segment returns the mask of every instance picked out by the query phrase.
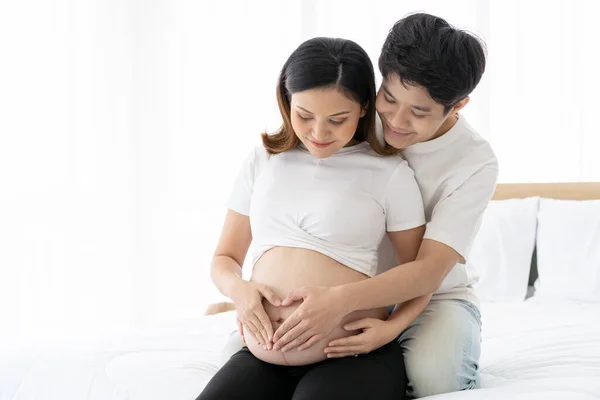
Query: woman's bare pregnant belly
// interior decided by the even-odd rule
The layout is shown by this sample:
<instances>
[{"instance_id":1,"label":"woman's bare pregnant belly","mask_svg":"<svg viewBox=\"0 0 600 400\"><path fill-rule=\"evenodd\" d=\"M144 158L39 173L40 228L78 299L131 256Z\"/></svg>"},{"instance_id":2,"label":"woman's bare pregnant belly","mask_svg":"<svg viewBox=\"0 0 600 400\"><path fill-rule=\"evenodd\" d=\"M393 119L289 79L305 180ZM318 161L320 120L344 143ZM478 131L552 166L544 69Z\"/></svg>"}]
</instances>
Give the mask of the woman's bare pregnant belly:
<instances>
[{"instance_id":1,"label":"woman's bare pregnant belly","mask_svg":"<svg viewBox=\"0 0 600 400\"><path fill-rule=\"evenodd\" d=\"M290 291L305 286L335 286L367 279L366 275L351 269L324 255L310 250L284 247L277 247L266 252L254 266L251 281L264 284L273 289L280 299L284 299ZM367 317L384 319L388 316L384 308L360 311L349 314L343 318L339 326L330 334L308 349L301 351L296 349L286 352L262 349L250 332L245 332L246 344L251 352L258 358L266 362L281 365L303 365L310 364L327 359L324 350L330 341L337 338L350 336L359 332L348 332L342 328L345 323ZM263 305L273 324L274 331L302 304L297 302L287 307L275 307L264 300Z\"/></svg>"}]
</instances>

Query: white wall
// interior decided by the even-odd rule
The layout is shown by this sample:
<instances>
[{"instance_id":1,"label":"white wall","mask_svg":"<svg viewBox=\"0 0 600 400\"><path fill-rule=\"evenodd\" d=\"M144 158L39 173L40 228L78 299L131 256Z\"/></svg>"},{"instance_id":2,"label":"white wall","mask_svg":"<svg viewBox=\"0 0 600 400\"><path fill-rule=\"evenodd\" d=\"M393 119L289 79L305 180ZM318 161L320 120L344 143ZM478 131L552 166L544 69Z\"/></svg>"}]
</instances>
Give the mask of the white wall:
<instances>
[{"instance_id":1,"label":"white wall","mask_svg":"<svg viewBox=\"0 0 600 400\"><path fill-rule=\"evenodd\" d=\"M259 140L259 132L276 130L279 120L274 93L278 72L289 54L301 41L314 36L350 37L364 47L376 63L380 47L391 25L408 12L421 10L437 14L486 38L489 56L488 69L464 114L492 143L500 158L502 182L600 180L600 133L594 118L600 108L600 63L596 50L599 37L594 23L600 4L590 1L425 1L208 1L26 0L0 4L0 190L0 335L18 335L23 339L40 334L114 329L200 315L209 302L219 297L208 279L208 265L220 231L225 202L242 158Z\"/></svg>"}]
</instances>

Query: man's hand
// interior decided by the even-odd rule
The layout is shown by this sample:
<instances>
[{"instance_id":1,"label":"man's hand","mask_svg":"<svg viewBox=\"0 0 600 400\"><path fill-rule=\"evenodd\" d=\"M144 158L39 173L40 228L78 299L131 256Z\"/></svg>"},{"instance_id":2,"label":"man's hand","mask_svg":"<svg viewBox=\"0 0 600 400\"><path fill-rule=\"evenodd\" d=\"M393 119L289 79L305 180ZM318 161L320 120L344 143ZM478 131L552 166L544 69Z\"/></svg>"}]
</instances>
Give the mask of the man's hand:
<instances>
[{"instance_id":1,"label":"man's hand","mask_svg":"<svg viewBox=\"0 0 600 400\"><path fill-rule=\"evenodd\" d=\"M366 354L383 346L394 340L397 336L396 331L392 323L378 319L372 318L367 318L349 323L344 326L347 331L362 330L360 334L331 341L325 351L328 358L339 358L361 354Z\"/></svg>"},{"instance_id":2,"label":"man's hand","mask_svg":"<svg viewBox=\"0 0 600 400\"><path fill-rule=\"evenodd\" d=\"M342 319L348 312L345 307L344 301L338 289L334 287L304 287L289 293L286 299L282 301L282 306L288 306L297 301L304 301L282 324L276 331L273 337L274 349L286 352L296 348L300 351L308 348L333 331L340 323Z\"/></svg>"}]
</instances>

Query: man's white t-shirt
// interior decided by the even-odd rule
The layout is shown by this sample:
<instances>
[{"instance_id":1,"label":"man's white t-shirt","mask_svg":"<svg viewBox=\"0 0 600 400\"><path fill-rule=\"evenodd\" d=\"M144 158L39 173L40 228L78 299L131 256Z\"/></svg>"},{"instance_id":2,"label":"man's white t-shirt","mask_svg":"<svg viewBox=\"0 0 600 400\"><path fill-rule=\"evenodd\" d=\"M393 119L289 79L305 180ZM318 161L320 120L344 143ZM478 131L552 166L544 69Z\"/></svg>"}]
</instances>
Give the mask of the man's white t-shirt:
<instances>
[{"instance_id":1,"label":"man's white t-shirt","mask_svg":"<svg viewBox=\"0 0 600 400\"><path fill-rule=\"evenodd\" d=\"M424 238L440 242L454 249L466 260L466 264L458 263L448 274L438 291L434 293L434 298L465 299L477 304L477 300L471 286L478 281L477 271L468 266L468 256L474 239L479 229L484 211L495 190L498 173L498 164L497 159L488 142L481 138L467 122L463 116L459 116L458 121L447 133L431 141L415 144L404 150L402 154L413 170L423 198L425 214L427 223ZM390 241L385 237L379 250L379 274L398 265Z\"/></svg>"}]
</instances>

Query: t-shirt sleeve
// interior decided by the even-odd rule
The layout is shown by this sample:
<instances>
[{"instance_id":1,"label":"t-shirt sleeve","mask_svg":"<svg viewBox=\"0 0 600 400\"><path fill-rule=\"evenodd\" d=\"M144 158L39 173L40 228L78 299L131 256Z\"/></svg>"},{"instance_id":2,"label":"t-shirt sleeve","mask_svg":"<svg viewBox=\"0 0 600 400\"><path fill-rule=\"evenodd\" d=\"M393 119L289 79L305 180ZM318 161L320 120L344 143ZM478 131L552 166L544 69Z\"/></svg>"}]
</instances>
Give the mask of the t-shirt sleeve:
<instances>
[{"instance_id":1,"label":"t-shirt sleeve","mask_svg":"<svg viewBox=\"0 0 600 400\"><path fill-rule=\"evenodd\" d=\"M403 160L399 166L397 167L388 184L385 197L386 219L386 230L389 232L408 230L425 224L423 201L413 170L409 167L407 162Z\"/></svg>"},{"instance_id":2,"label":"t-shirt sleeve","mask_svg":"<svg viewBox=\"0 0 600 400\"><path fill-rule=\"evenodd\" d=\"M489 165L479 170L448 196L439 201L433 209L430 221L427 225L424 238L440 242L454 249L466 260L472 244L481 224L483 214L494 192L498 175L498 169L496 165Z\"/></svg>"},{"instance_id":3,"label":"t-shirt sleeve","mask_svg":"<svg viewBox=\"0 0 600 400\"><path fill-rule=\"evenodd\" d=\"M228 208L238 213L248 216L250 211L250 207L256 174L260 160L258 152L262 150L256 147L245 159L239 172L228 200L227 205Z\"/></svg>"}]
</instances>

